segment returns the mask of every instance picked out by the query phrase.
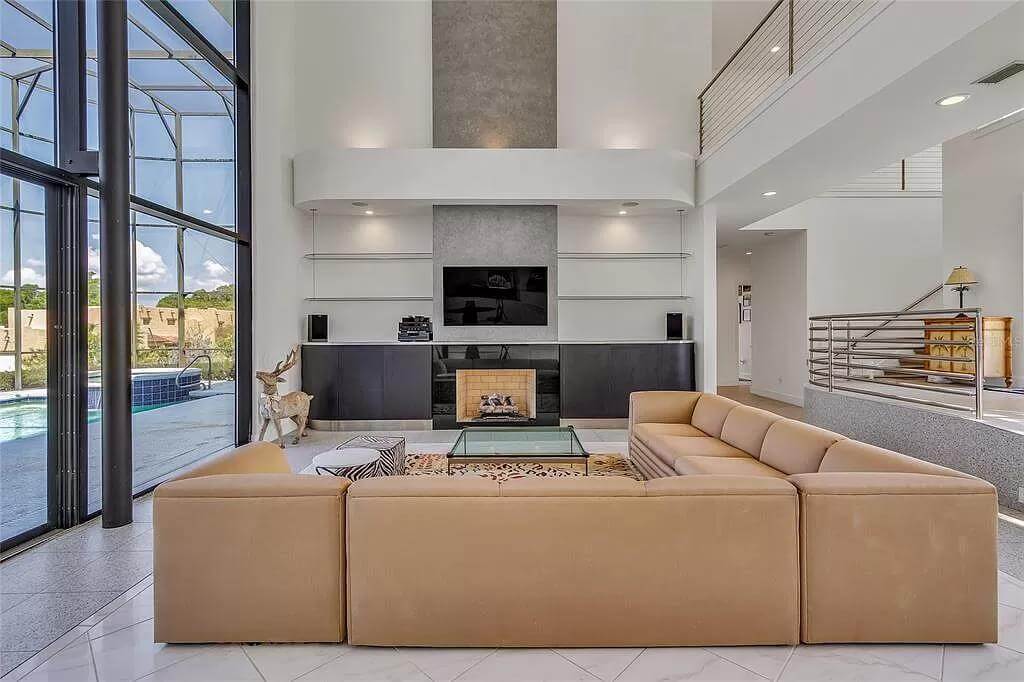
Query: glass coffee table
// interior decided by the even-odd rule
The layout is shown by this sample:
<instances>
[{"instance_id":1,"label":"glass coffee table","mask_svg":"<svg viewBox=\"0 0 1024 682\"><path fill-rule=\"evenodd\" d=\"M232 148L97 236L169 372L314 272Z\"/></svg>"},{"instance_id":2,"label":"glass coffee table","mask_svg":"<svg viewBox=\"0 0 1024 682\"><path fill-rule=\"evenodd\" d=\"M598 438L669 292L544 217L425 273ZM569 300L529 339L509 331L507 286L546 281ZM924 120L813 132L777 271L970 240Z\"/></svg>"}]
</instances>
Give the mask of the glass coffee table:
<instances>
[{"instance_id":1,"label":"glass coffee table","mask_svg":"<svg viewBox=\"0 0 1024 682\"><path fill-rule=\"evenodd\" d=\"M447 472L450 476L452 464L509 463L583 464L589 476L588 453L583 447L573 427L497 427L481 426L464 428L447 456Z\"/></svg>"}]
</instances>

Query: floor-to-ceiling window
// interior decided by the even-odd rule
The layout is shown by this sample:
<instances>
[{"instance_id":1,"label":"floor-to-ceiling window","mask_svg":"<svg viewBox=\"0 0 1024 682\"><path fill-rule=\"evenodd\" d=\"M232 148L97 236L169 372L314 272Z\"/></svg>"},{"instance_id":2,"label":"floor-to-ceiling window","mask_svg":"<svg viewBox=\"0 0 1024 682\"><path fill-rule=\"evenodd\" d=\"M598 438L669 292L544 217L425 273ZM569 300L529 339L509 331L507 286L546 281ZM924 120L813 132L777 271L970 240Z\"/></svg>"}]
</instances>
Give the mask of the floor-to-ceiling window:
<instances>
[{"instance_id":1,"label":"floor-to-ceiling window","mask_svg":"<svg viewBox=\"0 0 1024 682\"><path fill-rule=\"evenodd\" d=\"M45 221L44 184L4 175L0 245L0 460L4 479L0 493L0 538L6 546L29 531L77 522L100 509L102 501L102 419L132 419L133 491L147 490L171 473L247 438L249 401L237 401L236 383L248 385L249 233L248 3L216 0L128 0L127 5L129 104L127 135L130 153L131 225L124 237L131 250L132 414L104 415L99 406L103 390L100 209L103 188L95 167L100 113L95 0L58 0L76 5L73 13L53 0L0 0L0 133L5 165L54 182L64 203ZM60 313L70 318L57 332L47 318L47 266L75 285L79 302ZM68 349L76 350L81 374L74 385L47 386L47 368L68 358ZM59 408L63 425L81 419L81 433L46 439L47 414ZM47 232L73 244L76 256L62 255L59 263L47 263ZM64 344L48 348L48 335ZM67 139L79 143L67 155Z\"/></svg>"}]
</instances>

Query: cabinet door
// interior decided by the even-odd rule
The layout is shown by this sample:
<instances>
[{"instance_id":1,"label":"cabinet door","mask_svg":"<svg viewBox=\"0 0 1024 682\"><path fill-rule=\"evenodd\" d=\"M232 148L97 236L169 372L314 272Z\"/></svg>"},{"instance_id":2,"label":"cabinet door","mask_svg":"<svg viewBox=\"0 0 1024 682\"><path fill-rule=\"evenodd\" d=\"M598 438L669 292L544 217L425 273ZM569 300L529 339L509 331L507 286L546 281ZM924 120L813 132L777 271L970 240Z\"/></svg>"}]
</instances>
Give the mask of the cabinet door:
<instances>
[{"instance_id":1,"label":"cabinet door","mask_svg":"<svg viewBox=\"0 0 1024 682\"><path fill-rule=\"evenodd\" d=\"M301 385L303 391L314 396L310 406L310 418L321 420L336 420L341 418L341 395L342 377L340 348L333 346L324 346L304 345L302 348Z\"/></svg>"},{"instance_id":2,"label":"cabinet door","mask_svg":"<svg viewBox=\"0 0 1024 682\"><path fill-rule=\"evenodd\" d=\"M952 347L947 345L941 344L942 341L948 341L952 339L952 332L948 330L937 330L931 329L926 331L928 354L934 356L952 356ZM951 364L949 361L937 360L928 360L926 364L928 369L935 371L951 371Z\"/></svg>"},{"instance_id":3,"label":"cabinet door","mask_svg":"<svg viewBox=\"0 0 1024 682\"><path fill-rule=\"evenodd\" d=\"M636 391L658 390L664 381L662 377L665 368L661 365L661 346L657 344L638 344L634 345L613 345L609 397L610 403L607 407L607 416L611 418L628 418L629 394Z\"/></svg>"},{"instance_id":4,"label":"cabinet door","mask_svg":"<svg viewBox=\"0 0 1024 682\"><path fill-rule=\"evenodd\" d=\"M659 379L658 390L678 390L691 391L695 390L694 359L694 344L689 343L685 344L666 344L659 346Z\"/></svg>"},{"instance_id":5,"label":"cabinet door","mask_svg":"<svg viewBox=\"0 0 1024 682\"><path fill-rule=\"evenodd\" d=\"M611 345L598 345L566 344L560 348L561 399L561 418L595 418L606 417L611 403L609 396L609 372L611 365Z\"/></svg>"},{"instance_id":6,"label":"cabinet door","mask_svg":"<svg viewBox=\"0 0 1024 682\"><path fill-rule=\"evenodd\" d=\"M343 346L342 350L341 418L347 420L417 420L430 418L430 356L428 347L409 348L385 346Z\"/></svg>"}]
</instances>

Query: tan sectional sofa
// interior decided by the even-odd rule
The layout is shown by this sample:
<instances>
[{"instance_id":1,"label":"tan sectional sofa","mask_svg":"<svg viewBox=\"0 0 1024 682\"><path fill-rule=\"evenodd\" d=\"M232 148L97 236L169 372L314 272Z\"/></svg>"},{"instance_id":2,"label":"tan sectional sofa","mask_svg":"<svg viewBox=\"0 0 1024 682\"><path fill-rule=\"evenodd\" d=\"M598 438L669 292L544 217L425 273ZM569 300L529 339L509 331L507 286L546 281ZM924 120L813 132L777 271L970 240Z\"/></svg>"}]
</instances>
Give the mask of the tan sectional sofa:
<instances>
[{"instance_id":1,"label":"tan sectional sofa","mask_svg":"<svg viewBox=\"0 0 1024 682\"><path fill-rule=\"evenodd\" d=\"M847 642L991 642L996 640L995 489L981 480L710 395L680 392L633 393L630 405L630 453L648 481L601 477L516 480L501 484L478 478L392 477L359 481L291 474L278 446L260 443L242 447L155 491L155 639L163 642L348 641L354 644L428 646L630 646Z\"/></svg>"},{"instance_id":2,"label":"tan sectional sofa","mask_svg":"<svg viewBox=\"0 0 1024 682\"><path fill-rule=\"evenodd\" d=\"M649 478L685 475L739 475L781 479L796 487L800 497L801 593L801 637L803 642L996 642L997 522L996 490L991 484L960 472L850 439L712 394L684 392L641 392L630 395L629 447L632 460Z\"/></svg>"}]
</instances>

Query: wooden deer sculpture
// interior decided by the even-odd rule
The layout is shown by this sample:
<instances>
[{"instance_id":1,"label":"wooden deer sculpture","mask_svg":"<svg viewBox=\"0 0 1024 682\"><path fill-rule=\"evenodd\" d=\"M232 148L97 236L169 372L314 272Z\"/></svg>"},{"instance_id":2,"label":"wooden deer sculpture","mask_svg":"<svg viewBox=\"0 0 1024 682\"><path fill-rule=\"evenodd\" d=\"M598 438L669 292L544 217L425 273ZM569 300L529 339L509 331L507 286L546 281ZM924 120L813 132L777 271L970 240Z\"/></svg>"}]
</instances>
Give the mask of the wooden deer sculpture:
<instances>
[{"instance_id":1,"label":"wooden deer sculpture","mask_svg":"<svg viewBox=\"0 0 1024 682\"><path fill-rule=\"evenodd\" d=\"M262 441L270 423L274 425L279 446L283 448L284 444L280 420L291 419L298 427L292 444L298 444L301 437L305 436L310 403L314 396L298 391L290 392L282 396L278 394L278 383L286 381L280 376L296 364L298 346L292 348L285 360L278 362L273 371L258 371L254 374L263 383L260 404L260 415L263 420L258 440Z\"/></svg>"}]
</instances>

